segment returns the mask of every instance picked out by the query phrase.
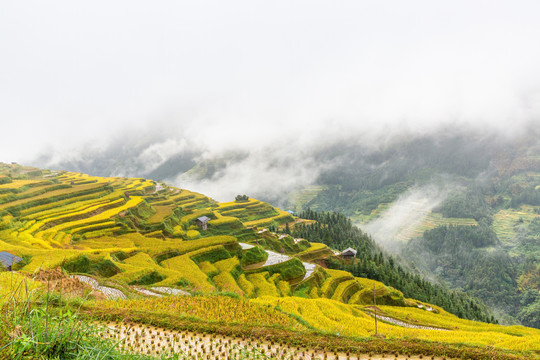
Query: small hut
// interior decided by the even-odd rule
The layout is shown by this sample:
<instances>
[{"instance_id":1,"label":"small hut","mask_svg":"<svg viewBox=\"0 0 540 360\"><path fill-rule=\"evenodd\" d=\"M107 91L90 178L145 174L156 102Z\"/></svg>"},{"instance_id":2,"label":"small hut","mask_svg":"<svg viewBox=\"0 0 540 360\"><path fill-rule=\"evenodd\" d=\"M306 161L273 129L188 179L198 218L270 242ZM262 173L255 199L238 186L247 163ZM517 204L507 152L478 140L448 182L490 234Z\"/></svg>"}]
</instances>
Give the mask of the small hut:
<instances>
[{"instance_id":1,"label":"small hut","mask_svg":"<svg viewBox=\"0 0 540 360\"><path fill-rule=\"evenodd\" d=\"M208 220L209 222L210 218L206 216L202 216L202 217L197 218L195 222L202 230L207 230L208 224Z\"/></svg>"},{"instance_id":2,"label":"small hut","mask_svg":"<svg viewBox=\"0 0 540 360\"><path fill-rule=\"evenodd\" d=\"M19 257L9 253L5 251L1 251L0 254L0 263L9 271L11 271L13 265L23 261L23 259Z\"/></svg>"},{"instance_id":3,"label":"small hut","mask_svg":"<svg viewBox=\"0 0 540 360\"><path fill-rule=\"evenodd\" d=\"M341 257L344 259L354 259L356 256L357 252L356 250L349 247L350 248L348 248L341 252Z\"/></svg>"}]
</instances>

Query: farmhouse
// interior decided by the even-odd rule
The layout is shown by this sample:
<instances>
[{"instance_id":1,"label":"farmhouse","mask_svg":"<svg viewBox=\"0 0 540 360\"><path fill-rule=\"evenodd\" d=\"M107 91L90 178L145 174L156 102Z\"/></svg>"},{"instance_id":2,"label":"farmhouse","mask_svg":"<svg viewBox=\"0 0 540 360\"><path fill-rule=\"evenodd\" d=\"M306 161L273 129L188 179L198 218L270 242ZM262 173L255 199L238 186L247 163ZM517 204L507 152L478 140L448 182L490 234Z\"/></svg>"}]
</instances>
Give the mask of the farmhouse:
<instances>
[{"instance_id":1,"label":"farmhouse","mask_svg":"<svg viewBox=\"0 0 540 360\"><path fill-rule=\"evenodd\" d=\"M357 251L349 247L350 248L348 248L341 252L341 257L344 259L353 259L356 257Z\"/></svg>"},{"instance_id":2,"label":"farmhouse","mask_svg":"<svg viewBox=\"0 0 540 360\"><path fill-rule=\"evenodd\" d=\"M3 251L1 252L0 253L0 263L9 271L11 271L13 265L18 263L22 261L23 259L19 257L4 251Z\"/></svg>"},{"instance_id":3,"label":"farmhouse","mask_svg":"<svg viewBox=\"0 0 540 360\"><path fill-rule=\"evenodd\" d=\"M207 230L208 222L210 219L210 218L206 216L202 216L202 217L197 218L195 222L202 230Z\"/></svg>"}]
</instances>

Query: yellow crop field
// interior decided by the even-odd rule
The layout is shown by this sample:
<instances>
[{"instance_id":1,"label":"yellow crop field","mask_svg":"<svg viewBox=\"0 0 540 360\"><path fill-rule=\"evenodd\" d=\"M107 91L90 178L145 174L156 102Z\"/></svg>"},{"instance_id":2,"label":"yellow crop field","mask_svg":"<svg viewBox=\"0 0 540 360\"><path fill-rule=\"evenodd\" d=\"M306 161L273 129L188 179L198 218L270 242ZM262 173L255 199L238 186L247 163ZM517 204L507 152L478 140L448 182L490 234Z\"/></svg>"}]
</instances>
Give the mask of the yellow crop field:
<instances>
[{"instance_id":1,"label":"yellow crop field","mask_svg":"<svg viewBox=\"0 0 540 360\"><path fill-rule=\"evenodd\" d=\"M119 232L123 229L122 226L113 226L108 228L91 231L88 231L84 233L85 238L89 239L92 238L107 236L112 236L114 232Z\"/></svg>"},{"instance_id":2,"label":"yellow crop field","mask_svg":"<svg viewBox=\"0 0 540 360\"><path fill-rule=\"evenodd\" d=\"M281 296L289 296L291 293L291 287L287 281L279 281L277 284L277 289L278 289Z\"/></svg>"},{"instance_id":3,"label":"yellow crop field","mask_svg":"<svg viewBox=\"0 0 540 360\"><path fill-rule=\"evenodd\" d=\"M200 235L199 231L195 230L188 230L186 233L187 238L190 239L194 239L200 236Z\"/></svg>"},{"instance_id":4,"label":"yellow crop field","mask_svg":"<svg viewBox=\"0 0 540 360\"><path fill-rule=\"evenodd\" d=\"M61 251L55 250L50 250L45 252L34 253L31 260L29 264L24 267L23 270L30 272L40 269L44 269L53 268L59 266L64 262L74 259L78 257L82 254L81 251L74 250L70 251L65 250Z\"/></svg>"},{"instance_id":5,"label":"yellow crop field","mask_svg":"<svg viewBox=\"0 0 540 360\"><path fill-rule=\"evenodd\" d=\"M238 279L237 282L239 286L247 297L251 297L254 295L255 287L246 277L245 274L241 274Z\"/></svg>"},{"instance_id":6,"label":"yellow crop field","mask_svg":"<svg viewBox=\"0 0 540 360\"><path fill-rule=\"evenodd\" d=\"M297 254L297 256L299 256L312 252L320 250L327 248L327 245L326 245L322 243L311 243L310 241L310 245L312 245L307 249Z\"/></svg>"},{"instance_id":7,"label":"yellow crop field","mask_svg":"<svg viewBox=\"0 0 540 360\"><path fill-rule=\"evenodd\" d=\"M257 304L245 299L237 299L226 296L198 296L186 297L184 296L176 297L150 298L135 300L101 301L90 305L104 309L128 309L134 311L148 311L160 314L168 314L198 319L211 322L235 323L253 325L263 325L276 326L289 329L298 330L302 330L304 327L288 316L271 308Z\"/></svg>"},{"instance_id":8,"label":"yellow crop field","mask_svg":"<svg viewBox=\"0 0 540 360\"><path fill-rule=\"evenodd\" d=\"M207 261L206 261L199 264L200 269L207 275L220 273L219 272L219 271L214 264L211 263Z\"/></svg>"},{"instance_id":9,"label":"yellow crop field","mask_svg":"<svg viewBox=\"0 0 540 360\"><path fill-rule=\"evenodd\" d=\"M244 222L243 224L247 227L267 226L273 222L282 223L290 221L293 221L294 219L291 214L285 211L279 210L279 215L278 215L268 218L257 220Z\"/></svg>"},{"instance_id":10,"label":"yellow crop field","mask_svg":"<svg viewBox=\"0 0 540 360\"><path fill-rule=\"evenodd\" d=\"M173 285L184 279L188 281L196 289L208 292L214 290L214 288L208 281L208 277L197 265L190 257L194 255L192 252L184 255L179 256L163 261L161 265L166 268L177 272L180 274L174 279L168 279L158 285Z\"/></svg>"},{"instance_id":11,"label":"yellow crop field","mask_svg":"<svg viewBox=\"0 0 540 360\"><path fill-rule=\"evenodd\" d=\"M94 202L98 201L102 199L106 199L109 195L113 195L115 193L110 193L104 186L102 189L98 189L88 194L84 192L72 194L64 199L44 204L45 205L38 205L27 208L20 210L21 216L31 216L31 215L50 210L54 212L63 212L65 207L77 202Z\"/></svg>"},{"instance_id":12,"label":"yellow crop field","mask_svg":"<svg viewBox=\"0 0 540 360\"><path fill-rule=\"evenodd\" d=\"M0 189L18 189L24 186L35 184L42 182L42 180L19 180L15 179L10 183L0 184Z\"/></svg>"},{"instance_id":13,"label":"yellow crop field","mask_svg":"<svg viewBox=\"0 0 540 360\"><path fill-rule=\"evenodd\" d=\"M240 266L240 263L237 257L231 257L231 258L219 261L214 264L217 269L222 272L232 272L236 267Z\"/></svg>"},{"instance_id":14,"label":"yellow crop field","mask_svg":"<svg viewBox=\"0 0 540 360\"><path fill-rule=\"evenodd\" d=\"M230 273L226 272L222 272L217 275L213 277L213 281L219 290L236 293L240 295L244 295L243 290L239 286L236 281Z\"/></svg>"},{"instance_id":15,"label":"yellow crop field","mask_svg":"<svg viewBox=\"0 0 540 360\"><path fill-rule=\"evenodd\" d=\"M327 269L326 272L331 276L325 280L320 289L320 295L325 297L329 297L332 295L331 291L333 286L338 283L342 281L351 280L354 278L350 273L344 271L338 270Z\"/></svg>"},{"instance_id":16,"label":"yellow crop field","mask_svg":"<svg viewBox=\"0 0 540 360\"><path fill-rule=\"evenodd\" d=\"M96 204L83 206L82 208L78 208L71 210L65 211L59 214L54 214L56 215L50 217L46 217L46 222L58 222L65 218L68 218L72 216L83 215L98 210L104 206L104 205L111 206L115 205L119 205L125 201L122 199L118 199L108 202L100 202ZM45 218L41 217L38 219L42 220Z\"/></svg>"},{"instance_id":17,"label":"yellow crop field","mask_svg":"<svg viewBox=\"0 0 540 360\"><path fill-rule=\"evenodd\" d=\"M14 273L0 272L0 304L13 290L13 285L27 279L31 291L40 292L44 284L29 279L36 270L61 266L67 271L84 273L105 288L116 287L132 300L109 301L100 296L82 306L104 314L109 310L117 316L134 316L149 322L162 320L172 326L228 330L223 324L233 324L245 334L254 330L247 326L268 326L260 333L281 328L306 331L291 337L338 335L346 341L357 341L347 337L371 337L375 331L371 305L374 293L378 303L379 331L390 340L418 341L423 340L464 345L470 344L512 350L539 350L539 330L516 326L504 327L460 319L437 307L426 304L421 308L416 307L419 301L404 298L402 293L377 281L354 277L348 272L324 268L323 259L332 255L331 250L323 243L311 243L305 251L299 252L307 243L294 245L291 237L284 238L269 231L260 232L245 228L287 223L296 219L289 214L255 198L244 202L219 203L199 193L156 185L153 180L118 178L99 178L77 173L61 172L39 179L39 172L33 172L28 180L15 179L12 183L0 184L1 211L0 226L0 250L25 258ZM286 256L300 256L311 276L304 281L284 281L285 274L298 270L290 264L275 264L272 268L242 268L239 258L241 248L238 242L259 246L267 250L279 249L281 240ZM534 208L523 207L520 212L496 214L495 223L503 230L509 228L518 216L524 216L525 223L537 216ZM200 216L210 217L209 228L203 231L194 222ZM438 219L434 214L429 220L463 222L468 219ZM164 298L151 298L151 291L159 292ZM276 256L270 260L278 262L285 258ZM174 325L172 319L180 320Z\"/></svg>"},{"instance_id":18,"label":"yellow crop field","mask_svg":"<svg viewBox=\"0 0 540 360\"><path fill-rule=\"evenodd\" d=\"M10 272L0 272L0 307L2 307L4 303L12 301L35 301L42 292L43 290L43 284L28 278L21 274Z\"/></svg>"},{"instance_id":19,"label":"yellow crop field","mask_svg":"<svg viewBox=\"0 0 540 360\"><path fill-rule=\"evenodd\" d=\"M137 247L133 241L124 235L116 237L105 236L84 240L78 241L78 246L83 249L136 249Z\"/></svg>"},{"instance_id":20,"label":"yellow crop field","mask_svg":"<svg viewBox=\"0 0 540 360\"><path fill-rule=\"evenodd\" d=\"M497 332L517 336L540 336L540 330L521 326L503 326L462 319L445 311L439 307L431 305L436 312L429 311L415 307L404 307L380 306L381 310L396 319L408 319L408 321L413 321L420 324L430 326L456 330L461 330L473 332Z\"/></svg>"},{"instance_id":21,"label":"yellow crop field","mask_svg":"<svg viewBox=\"0 0 540 360\"><path fill-rule=\"evenodd\" d=\"M254 285L257 296L279 296L278 290L273 282L267 280L268 272L263 272L247 275L247 279Z\"/></svg>"},{"instance_id":22,"label":"yellow crop field","mask_svg":"<svg viewBox=\"0 0 540 360\"><path fill-rule=\"evenodd\" d=\"M90 222L106 220L111 218L117 215L121 212L127 210L136 206L144 200L140 197L133 197L124 204L124 205L107 210L101 213L91 217L79 220L63 223L52 227L46 230L48 232L53 232L60 231L64 229L72 228L77 226L84 225Z\"/></svg>"},{"instance_id":23,"label":"yellow crop field","mask_svg":"<svg viewBox=\"0 0 540 360\"><path fill-rule=\"evenodd\" d=\"M101 229L105 227L113 227L116 225L115 221L108 221L105 219L101 220L99 220L94 223L91 223L87 225L81 224L81 226L75 227L72 228L68 230L70 234L71 233L74 234L78 232L90 230L95 229L93 230ZM52 231L44 231L37 234L44 237L48 234L54 234L54 232Z\"/></svg>"},{"instance_id":24,"label":"yellow crop field","mask_svg":"<svg viewBox=\"0 0 540 360\"><path fill-rule=\"evenodd\" d=\"M177 206L171 205L166 205L160 206L154 205L153 207L156 211L154 215L151 216L148 220L149 223L158 223L162 221L168 216L170 216L173 212L176 207Z\"/></svg>"},{"instance_id":25,"label":"yellow crop field","mask_svg":"<svg viewBox=\"0 0 540 360\"><path fill-rule=\"evenodd\" d=\"M228 224L232 224L239 225L241 226L241 222L236 218L235 217L223 216L219 215L221 216L218 216L218 219L210 220L209 223L210 225L217 226Z\"/></svg>"},{"instance_id":26,"label":"yellow crop field","mask_svg":"<svg viewBox=\"0 0 540 360\"><path fill-rule=\"evenodd\" d=\"M360 336L364 337L374 334L375 330L374 319L363 312L361 307L348 305L328 299L307 299L295 297L280 298L274 297L262 297L251 300L256 303L273 306L279 305L285 312L299 316L318 329L341 335ZM410 328L394 325L385 322L379 321L378 327L379 333L383 334L388 338L416 338L425 340L452 343L465 343L492 346L512 350L540 350L540 330L528 329L523 332L517 332L512 335L500 330L505 327L493 325L490 330L482 331L477 330L487 324L478 323L478 327L464 326L463 329L450 331ZM399 311L407 311L413 308L381 307L389 315L395 308ZM411 311L408 319L409 323L413 318ZM425 310L420 310L427 314Z\"/></svg>"},{"instance_id":27,"label":"yellow crop field","mask_svg":"<svg viewBox=\"0 0 540 360\"><path fill-rule=\"evenodd\" d=\"M346 292L350 292L352 290L359 290L360 286L357 282L357 281L353 279L354 280L349 280L339 283L331 298L332 300L341 301L342 301L346 293Z\"/></svg>"},{"instance_id":28,"label":"yellow crop field","mask_svg":"<svg viewBox=\"0 0 540 360\"><path fill-rule=\"evenodd\" d=\"M33 197L13 201L0 205L0 209L5 209L19 205L25 204L37 200L53 198L54 197L64 195L72 197L79 193L102 188L107 184L99 183L93 183L91 184L79 185L72 188L68 188L50 191Z\"/></svg>"},{"instance_id":29,"label":"yellow crop field","mask_svg":"<svg viewBox=\"0 0 540 360\"><path fill-rule=\"evenodd\" d=\"M140 252L124 260L124 263L135 266L144 268L149 267L154 267L156 264L154 260L147 254L143 252Z\"/></svg>"},{"instance_id":30,"label":"yellow crop field","mask_svg":"<svg viewBox=\"0 0 540 360\"><path fill-rule=\"evenodd\" d=\"M46 218L50 216L54 216L63 214L76 209L83 209L87 206L91 206L101 204L107 202L109 196L106 196L98 198L84 201L79 201L61 206L56 206L50 209L38 212L34 212L31 214L24 216L23 214L22 219L28 220ZM20 213L24 214L24 210Z\"/></svg>"}]
</instances>

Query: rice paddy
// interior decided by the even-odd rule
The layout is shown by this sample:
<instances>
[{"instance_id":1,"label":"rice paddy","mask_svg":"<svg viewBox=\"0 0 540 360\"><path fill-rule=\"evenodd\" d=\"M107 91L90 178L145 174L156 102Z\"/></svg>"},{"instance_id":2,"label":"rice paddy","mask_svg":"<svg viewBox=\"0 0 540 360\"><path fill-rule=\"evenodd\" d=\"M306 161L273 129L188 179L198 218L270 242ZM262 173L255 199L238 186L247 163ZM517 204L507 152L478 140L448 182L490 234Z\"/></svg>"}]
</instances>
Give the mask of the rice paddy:
<instances>
[{"instance_id":1,"label":"rice paddy","mask_svg":"<svg viewBox=\"0 0 540 360\"><path fill-rule=\"evenodd\" d=\"M147 179L103 178L63 171L53 172L18 168L18 165L2 165L0 175L4 175L0 188L0 251L6 251L23 258L12 273L0 272L0 299L24 299L27 290L35 302L47 290L92 300L84 302L83 308L92 319L114 320L113 316L137 316L140 321L126 324L108 322L105 337L117 340L124 351L151 354L174 352L189 358L390 359L405 358L406 354L369 354L353 346L320 348L314 343L291 343L290 339L313 332L321 336L338 336L353 343L352 337L368 338L374 334L371 313L366 307L371 304L374 295L388 321L381 321L381 331L390 339L416 339L457 344L462 342L517 351L534 350L539 337L536 330L518 328L506 329L493 325L459 321L437 308L437 314L418 309L416 301L404 298L400 292L379 282L355 277L346 272L324 269L316 264L316 260L334 255L325 245L274 233L266 228L296 221L293 215L258 200L218 203L201 194L160 184ZM242 267L244 254L255 247L266 256ZM427 227L446 221L471 222L467 219L441 219L431 213L425 223ZM271 339L248 336L246 331L260 328L273 334ZM411 327L448 328L453 335L445 339L439 331ZM146 323L150 319L163 321L165 326L159 330ZM196 220L203 216L209 218L206 229ZM201 326L211 335L191 330ZM505 215L512 218L520 214L501 214L501 224ZM432 352L433 358L443 359L444 355ZM529 216L533 215L528 209L522 209ZM233 328L241 332L238 336L233 333ZM283 338L285 330L290 338ZM405 323L410 327L396 325Z\"/></svg>"}]
</instances>

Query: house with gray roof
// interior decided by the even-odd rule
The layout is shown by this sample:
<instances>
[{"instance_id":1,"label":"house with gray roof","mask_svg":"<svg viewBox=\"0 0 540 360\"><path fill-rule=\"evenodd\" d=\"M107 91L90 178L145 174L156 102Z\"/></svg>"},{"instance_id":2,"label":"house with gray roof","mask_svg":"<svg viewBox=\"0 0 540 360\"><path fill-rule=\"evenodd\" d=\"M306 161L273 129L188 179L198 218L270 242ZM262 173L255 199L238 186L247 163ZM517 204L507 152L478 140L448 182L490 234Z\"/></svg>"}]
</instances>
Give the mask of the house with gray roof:
<instances>
[{"instance_id":1,"label":"house with gray roof","mask_svg":"<svg viewBox=\"0 0 540 360\"><path fill-rule=\"evenodd\" d=\"M5 267L8 271L12 271L12 266L22 261L23 261L23 259L19 257L5 251L1 251L0 254L0 262L4 268Z\"/></svg>"},{"instance_id":2,"label":"house with gray roof","mask_svg":"<svg viewBox=\"0 0 540 360\"><path fill-rule=\"evenodd\" d=\"M357 252L358 251L349 247L341 252L341 257L344 259L354 259L356 256Z\"/></svg>"},{"instance_id":3,"label":"house with gray roof","mask_svg":"<svg viewBox=\"0 0 540 360\"><path fill-rule=\"evenodd\" d=\"M195 222L202 230L207 230L208 222L210 220L211 220L210 218L206 216L202 216L202 217L197 218Z\"/></svg>"}]
</instances>

